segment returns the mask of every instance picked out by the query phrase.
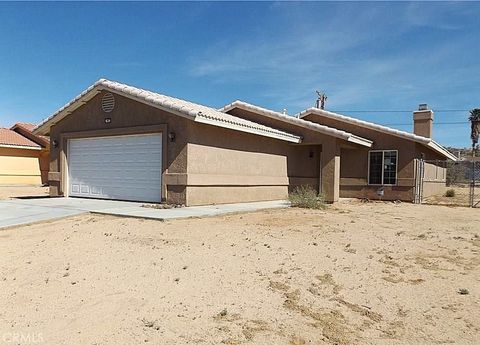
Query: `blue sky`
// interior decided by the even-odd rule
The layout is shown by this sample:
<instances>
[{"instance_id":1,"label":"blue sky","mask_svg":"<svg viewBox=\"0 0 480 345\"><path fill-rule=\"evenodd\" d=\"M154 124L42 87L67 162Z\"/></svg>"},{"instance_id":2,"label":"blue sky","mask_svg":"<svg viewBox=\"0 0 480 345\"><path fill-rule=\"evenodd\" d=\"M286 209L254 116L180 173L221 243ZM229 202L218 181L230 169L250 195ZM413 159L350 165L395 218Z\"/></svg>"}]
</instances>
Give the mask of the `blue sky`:
<instances>
[{"instance_id":1,"label":"blue sky","mask_svg":"<svg viewBox=\"0 0 480 345\"><path fill-rule=\"evenodd\" d=\"M67 3L0 3L0 126L9 126L18 121L37 122L55 111L99 78L104 77L215 107L219 107L238 99L276 110L287 108L291 115L315 104L315 89L324 90L328 94L327 110L406 110L402 112L345 113L367 120L385 124L407 124L412 122L412 112L419 103L427 103L435 110L480 108L480 3L298 3ZM469 146L469 128L468 124L453 125L435 125L434 138L446 145ZM435 122L466 122L467 112L440 112L436 113ZM391 126L410 131L412 126Z\"/></svg>"}]
</instances>

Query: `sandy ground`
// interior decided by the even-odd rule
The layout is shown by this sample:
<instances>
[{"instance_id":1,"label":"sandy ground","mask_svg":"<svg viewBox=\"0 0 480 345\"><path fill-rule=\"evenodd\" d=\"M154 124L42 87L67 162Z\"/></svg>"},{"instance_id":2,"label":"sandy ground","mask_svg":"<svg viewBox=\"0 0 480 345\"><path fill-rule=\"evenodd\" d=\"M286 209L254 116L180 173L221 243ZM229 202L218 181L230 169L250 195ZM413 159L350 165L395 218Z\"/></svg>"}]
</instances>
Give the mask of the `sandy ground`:
<instances>
[{"instance_id":1,"label":"sandy ground","mask_svg":"<svg viewBox=\"0 0 480 345\"><path fill-rule=\"evenodd\" d=\"M480 333L480 209L388 203L348 203L318 211L291 209L200 219L177 220L164 222L88 215L47 223L0 231L0 341L10 344L15 337L48 344L294 344L479 344Z\"/></svg>"},{"instance_id":2,"label":"sandy ground","mask_svg":"<svg viewBox=\"0 0 480 345\"><path fill-rule=\"evenodd\" d=\"M469 186L463 187L454 186L456 187L449 187L445 190L449 190L453 189L455 193L453 197L448 197L444 194L441 194L428 197L425 198L424 203L430 204L441 205L470 206L470 190ZM480 200L480 187L476 190L475 197L475 201Z\"/></svg>"},{"instance_id":3,"label":"sandy ground","mask_svg":"<svg viewBox=\"0 0 480 345\"><path fill-rule=\"evenodd\" d=\"M4 200L11 199L19 197L33 197L48 196L48 187L30 186L0 186L0 200Z\"/></svg>"}]
</instances>

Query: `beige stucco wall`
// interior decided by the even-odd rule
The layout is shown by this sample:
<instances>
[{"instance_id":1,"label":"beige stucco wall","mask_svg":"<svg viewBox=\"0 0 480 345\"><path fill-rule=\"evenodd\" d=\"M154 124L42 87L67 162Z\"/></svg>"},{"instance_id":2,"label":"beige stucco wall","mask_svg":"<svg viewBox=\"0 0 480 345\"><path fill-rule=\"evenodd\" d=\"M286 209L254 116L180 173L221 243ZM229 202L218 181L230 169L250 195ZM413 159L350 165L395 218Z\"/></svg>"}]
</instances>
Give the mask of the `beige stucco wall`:
<instances>
[{"instance_id":1,"label":"beige stucco wall","mask_svg":"<svg viewBox=\"0 0 480 345\"><path fill-rule=\"evenodd\" d=\"M443 195L446 191L446 186L445 182L435 181L425 181L423 185L423 198L424 198L435 195Z\"/></svg>"},{"instance_id":2,"label":"beige stucco wall","mask_svg":"<svg viewBox=\"0 0 480 345\"><path fill-rule=\"evenodd\" d=\"M41 157L41 151L39 150L11 148L0 148L0 184L7 185L42 185L42 177L41 168L44 161Z\"/></svg>"},{"instance_id":3,"label":"beige stucco wall","mask_svg":"<svg viewBox=\"0 0 480 345\"><path fill-rule=\"evenodd\" d=\"M39 165L41 177L41 181L42 185L48 184L48 175L49 171L50 157L49 148L45 148L41 150L39 158Z\"/></svg>"},{"instance_id":4,"label":"beige stucco wall","mask_svg":"<svg viewBox=\"0 0 480 345\"><path fill-rule=\"evenodd\" d=\"M422 193L423 197L428 197L434 195L443 195L446 190L446 168L442 161L436 162L434 161L424 162L424 170L423 189Z\"/></svg>"},{"instance_id":5,"label":"beige stucco wall","mask_svg":"<svg viewBox=\"0 0 480 345\"><path fill-rule=\"evenodd\" d=\"M188 206L200 205L234 203L277 200L285 200L288 196L288 186L248 186L240 185L238 186L187 186L187 200Z\"/></svg>"},{"instance_id":6,"label":"beige stucco wall","mask_svg":"<svg viewBox=\"0 0 480 345\"><path fill-rule=\"evenodd\" d=\"M240 202L286 199L288 194L287 160L286 155L270 153L246 151L236 148L235 140L231 140L230 148L188 143L188 159L187 170L188 174L187 185L187 205L195 205Z\"/></svg>"},{"instance_id":7,"label":"beige stucco wall","mask_svg":"<svg viewBox=\"0 0 480 345\"><path fill-rule=\"evenodd\" d=\"M251 134L191 122L189 126L189 137L187 147L187 205L195 205L272 200L287 199L289 182L288 178L287 157L292 144L282 141Z\"/></svg>"},{"instance_id":8,"label":"beige stucco wall","mask_svg":"<svg viewBox=\"0 0 480 345\"><path fill-rule=\"evenodd\" d=\"M340 157L340 148L347 148L354 150L361 149L359 145L352 144L340 139L306 128L301 127L274 118L270 118L243 109L235 108L228 112L234 115L240 117L290 132L299 135L303 138L302 144L296 147L303 147L303 153L293 151L288 157L288 174L290 178L290 190L299 185L309 185L320 191L328 202L336 202L341 195L339 187L340 169L342 165ZM318 157L318 160L311 160L311 156ZM321 180L321 189L319 186L319 180Z\"/></svg>"}]
</instances>

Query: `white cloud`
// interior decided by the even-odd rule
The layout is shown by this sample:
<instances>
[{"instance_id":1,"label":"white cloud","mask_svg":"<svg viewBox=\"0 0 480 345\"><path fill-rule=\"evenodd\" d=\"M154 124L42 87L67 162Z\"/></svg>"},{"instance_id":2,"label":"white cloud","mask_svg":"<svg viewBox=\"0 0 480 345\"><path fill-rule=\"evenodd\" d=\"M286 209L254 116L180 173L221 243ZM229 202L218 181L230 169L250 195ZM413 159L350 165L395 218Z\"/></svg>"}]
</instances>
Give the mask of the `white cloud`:
<instances>
[{"instance_id":1,"label":"white cloud","mask_svg":"<svg viewBox=\"0 0 480 345\"><path fill-rule=\"evenodd\" d=\"M430 37L417 35L416 42L409 42L409 35L420 26L438 27L452 29L445 18L447 14L459 16L465 11L464 7L431 4L430 6L414 4L342 4L331 13L311 13L312 7L289 3L272 5L272 16L281 25L276 36L270 37L262 30L263 26L259 25L256 36L237 41L223 41L209 47L192 61L190 73L197 77L205 77L218 83L236 83L259 87L258 99L249 101L268 101L279 109L286 107L293 112L312 105L315 98L314 89L325 90L329 96L328 105L330 109L345 107L356 108L368 106L382 108L413 108L419 102L436 102L443 99L436 95L453 84L461 84L464 88L473 70L455 62L461 50L471 49L472 37L463 35L461 39L432 41Z\"/></svg>"}]
</instances>

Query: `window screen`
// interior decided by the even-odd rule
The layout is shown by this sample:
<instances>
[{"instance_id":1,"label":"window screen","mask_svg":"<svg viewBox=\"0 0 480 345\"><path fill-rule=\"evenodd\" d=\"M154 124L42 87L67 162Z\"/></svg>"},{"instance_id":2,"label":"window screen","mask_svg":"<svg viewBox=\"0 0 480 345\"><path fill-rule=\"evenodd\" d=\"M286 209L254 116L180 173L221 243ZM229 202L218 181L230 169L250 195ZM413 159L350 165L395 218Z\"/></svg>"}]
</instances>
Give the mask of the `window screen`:
<instances>
[{"instance_id":1,"label":"window screen","mask_svg":"<svg viewBox=\"0 0 480 345\"><path fill-rule=\"evenodd\" d=\"M382 168L383 152L370 152L370 166L369 183L372 184L382 184Z\"/></svg>"},{"instance_id":2,"label":"window screen","mask_svg":"<svg viewBox=\"0 0 480 345\"><path fill-rule=\"evenodd\" d=\"M397 160L397 152L395 151L384 151L384 161L383 163L384 167L384 171L383 184L388 184L392 185L396 184L396 180Z\"/></svg>"},{"instance_id":3,"label":"window screen","mask_svg":"<svg viewBox=\"0 0 480 345\"><path fill-rule=\"evenodd\" d=\"M388 185L395 185L397 176L397 151L373 151L369 153L369 184Z\"/></svg>"}]
</instances>

